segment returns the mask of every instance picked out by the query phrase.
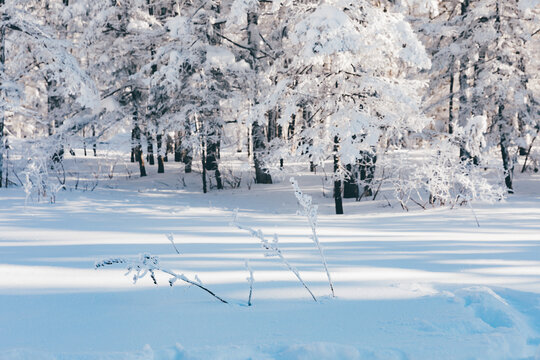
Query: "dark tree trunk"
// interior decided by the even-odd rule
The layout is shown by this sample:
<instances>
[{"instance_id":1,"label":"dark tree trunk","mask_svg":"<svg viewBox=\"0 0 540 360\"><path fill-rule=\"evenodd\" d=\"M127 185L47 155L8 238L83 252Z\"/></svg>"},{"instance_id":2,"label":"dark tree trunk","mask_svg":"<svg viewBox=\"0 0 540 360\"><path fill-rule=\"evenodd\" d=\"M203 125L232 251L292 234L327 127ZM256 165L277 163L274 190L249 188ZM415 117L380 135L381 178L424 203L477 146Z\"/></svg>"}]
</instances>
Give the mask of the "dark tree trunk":
<instances>
[{"instance_id":1,"label":"dark tree trunk","mask_svg":"<svg viewBox=\"0 0 540 360\"><path fill-rule=\"evenodd\" d=\"M182 160L181 133L180 131L176 131L175 133L174 144L174 161L177 162L181 162Z\"/></svg>"},{"instance_id":2,"label":"dark tree trunk","mask_svg":"<svg viewBox=\"0 0 540 360\"><path fill-rule=\"evenodd\" d=\"M362 196L372 196L373 192L371 188L375 173L376 167L377 156L374 152L362 151L361 154L361 158L359 162L360 179L364 184L364 188Z\"/></svg>"},{"instance_id":3,"label":"dark tree trunk","mask_svg":"<svg viewBox=\"0 0 540 360\"><path fill-rule=\"evenodd\" d=\"M264 170L261 158L265 149L265 142L263 128L256 122L254 122L252 127L253 143L253 154L255 170L255 182L259 184L272 184L272 180L271 176L265 168Z\"/></svg>"},{"instance_id":4,"label":"dark tree trunk","mask_svg":"<svg viewBox=\"0 0 540 360\"><path fill-rule=\"evenodd\" d=\"M202 156L201 154L202 170L202 177L203 193L207 193L207 187L206 168L206 152L204 148L205 148L203 145Z\"/></svg>"},{"instance_id":5,"label":"dark tree trunk","mask_svg":"<svg viewBox=\"0 0 540 360\"><path fill-rule=\"evenodd\" d=\"M344 184L343 195L344 198L358 198L358 185L356 181L356 168L352 166L354 165L348 164L346 166L348 173L344 180Z\"/></svg>"},{"instance_id":6,"label":"dark tree trunk","mask_svg":"<svg viewBox=\"0 0 540 360\"><path fill-rule=\"evenodd\" d=\"M155 164L154 154L153 139L153 138L150 132L147 132L147 160L151 166Z\"/></svg>"},{"instance_id":7,"label":"dark tree trunk","mask_svg":"<svg viewBox=\"0 0 540 360\"><path fill-rule=\"evenodd\" d=\"M453 62L452 62L450 70L450 76L449 97L449 101L448 122L448 132L449 134L453 134L454 130L454 113L453 115L454 107L454 75L453 66L454 66Z\"/></svg>"},{"instance_id":8,"label":"dark tree trunk","mask_svg":"<svg viewBox=\"0 0 540 360\"><path fill-rule=\"evenodd\" d=\"M272 184L272 179L267 170L263 168L262 159L262 155L265 150L265 137L263 128L256 121L252 125L252 129L251 133L252 139L253 155L255 171L255 182L261 184ZM247 12L247 37L248 47L251 55L248 61L252 70L259 71L258 56L260 39L258 29L258 14L254 12ZM258 99L254 99L255 105Z\"/></svg>"},{"instance_id":9,"label":"dark tree trunk","mask_svg":"<svg viewBox=\"0 0 540 360\"><path fill-rule=\"evenodd\" d=\"M147 175L144 162L144 158L143 154L142 147L141 145L137 145L137 146L135 149L135 157L136 157L139 164L140 174L141 177L147 176Z\"/></svg>"},{"instance_id":10,"label":"dark tree trunk","mask_svg":"<svg viewBox=\"0 0 540 360\"><path fill-rule=\"evenodd\" d=\"M248 125L247 130L247 151L248 159L251 155L251 142L252 144L251 138L252 136Z\"/></svg>"},{"instance_id":11,"label":"dark tree trunk","mask_svg":"<svg viewBox=\"0 0 540 360\"><path fill-rule=\"evenodd\" d=\"M219 152L220 144L217 132L213 132L207 136L206 151L206 158L205 162L206 166L206 170L215 172L217 188L219 189L223 189L223 186L218 164Z\"/></svg>"},{"instance_id":12,"label":"dark tree trunk","mask_svg":"<svg viewBox=\"0 0 540 360\"><path fill-rule=\"evenodd\" d=\"M458 122L461 127L466 125L471 114L471 106L469 97L468 92L469 86L467 73L469 61L468 55L464 55L460 60L459 69L459 103ZM460 159L463 161L470 159L470 155L468 151L464 148L464 144L460 144ZM468 10L469 4L469 0L465 0L461 2L461 15L465 16Z\"/></svg>"},{"instance_id":13,"label":"dark tree trunk","mask_svg":"<svg viewBox=\"0 0 540 360\"><path fill-rule=\"evenodd\" d=\"M192 156L192 152L191 148L186 148L188 149L184 149L184 154L182 160L185 165L185 173L191 173L192 171L192 162L193 158Z\"/></svg>"},{"instance_id":14,"label":"dark tree trunk","mask_svg":"<svg viewBox=\"0 0 540 360\"><path fill-rule=\"evenodd\" d=\"M140 154L137 150L137 148L141 146L140 139L141 141L141 132L139 127L138 124L135 124L132 129L131 136L131 162L137 162L139 161L138 157Z\"/></svg>"},{"instance_id":15,"label":"dark tree trunk","mask_svg":"<svg viewBox=\"0 0 540 360\"><path fill-rule=\"evenodd\" d=\"M85 136L86 131L86 127L83 127L82 129L83 145L83 152L85 157L87 156L86 139L86 134Z\"/></svg>"},{"instance_id":16,"label":"dark tree trunk","mask_svg":"<svg viewBox=\"0 0 540 360\"><path fill-rule=\"evenodd\" d=\"M333 158L334 162L334 174L335 178L334 183L334 194L333 192L335 202L335 206L336 214L343 214L343 208L341 190L341 181L338 176L339 162L338 149L339 151L339 139L336 135L334 138L334 154Z\"/></svg>"},{"instance_id":17,"label":"dark tree trunk","mask_svg":"<svg viewBox=\"0 0 540 360\"><path fill-rule=\"evenodd\" d=\"M513 165L510 156L508 148L508 143L506 131L507 131L504 121L503 116L504 105L499 105L498 110L499 131L500 135L500 143L501 155L504 169L505 173L505 182L507 189L509 193L513 193L513 185L512 181L513 173Z\"/></svg>"},{"instance_id":18,"label":"dark tree trunk","mask_svg":"<svg viewBox=\"0 0 540 360\"><path fill-rule=\"evenodd\" d=\"M4 142L4 133L5 115L4 108L0 108L0 187L2 187L3 171ZM0 29L0 73L3 74L5 65L5 26L1 26ZM3 97L3 91L0 86L0 98ZM4 4L4 0L0 0L0 4Z\"/></svg>"},{"instance_id":19,"label":"dark tree trunk","mask_svg":"<svg viewBox=\"0 0 540 360\"><path fill-rule=\"evenodd\" d=\"M49 73L46 77L47 99L47 112L49 127L49 136L53 135L56 131L56 129L60 127L62 123L61 115L58 114L58 110L61 106L62 102L62 98L55 93L55 89L57 86L56 80L52 79L52 74ZM64 151L63 144L59 144L57 150L53 153L51 157L54 162L61 162L63 159Z\"/></svg>"},{"instance_id":20,"label":"dark tree trunk","mask_svg":"<svg viewBox=\"0 0 540 360\"><path fill-rule=\"evenodd\" d=\"M168 154L172 154L174 151L174 144L173 146L174 141L172 137L168 134L165 135L165 140L166 148L165 153L163 158L164 162L168 162Z\"/></svg>"},{"instance_id":21,"label":"dark tree trunk","mask_svg":"<svg viewBox=\"0 0 540 360\"><path fill-rule=\"evenodd\" d=\"M97 145L96 132L95 127L96 126L92 125L92 135L94 139L93 146L93 156L96 157L97 157Z\"/></svg>"},{"instance_id":22,"label":"dark tree trunk","mask_svg":"<svg viewBox=\"0 0 540 360\"><path fill-rule=\"evenodd\" d=\"M267 114L268 121L267 132L267 136L268 142L270 142L275 138L277 137L278 133L277 124L277 120L278 112L275 110L269 110Z\"/></svg>"},{"instance_id":23,"label":"dark tree trunk","mask_svg":"<svg viewBox=\"0 0 540 360\"><path fill-rule=\"evenodd\" d=\"M158 156L157 154L158 169L157 173L164 173L164 164L162 152L161 153L162 147L162 136L163 135L159 134L156 136L157 146L157 150Z\"/></svg>"}]
</instances>

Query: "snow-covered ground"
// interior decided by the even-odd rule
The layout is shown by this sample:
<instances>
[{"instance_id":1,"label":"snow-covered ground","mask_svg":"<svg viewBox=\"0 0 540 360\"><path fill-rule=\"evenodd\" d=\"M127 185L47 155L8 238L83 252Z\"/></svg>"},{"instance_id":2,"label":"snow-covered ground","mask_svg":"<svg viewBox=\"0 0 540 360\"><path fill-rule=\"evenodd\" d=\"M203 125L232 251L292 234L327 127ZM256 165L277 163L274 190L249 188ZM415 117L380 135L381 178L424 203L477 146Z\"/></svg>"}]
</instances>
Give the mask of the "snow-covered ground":
<instances>
[{"instance_id":1,"label":"snow-covered ground","mask_svg":"<svg viewBox=\"0 0 540 360\"><path fill-rule=\"evenodd\" d=\"M403 211L391 198L358 202L346 200L344 216L333 215L333 200L323 195L320 178L308 174L298 177L300 185L320 206L318 232L335 285L336 298L331 298L326 277L306 219L296 213L297 205L290 183L284 179L275 185L254 185L238 189L200 193L199 174L179 177L178 165L167 163L167 174L159 175L150 167L150 177L139 179L131 163L132 176L119 165L112 180L101 180L93 192L92 178L80 182L79 190L60 191L56 204L26 202L22 189L0 190L0 359L426 359L540 359L540 176L528 176L516 180L516 194L498 204L475 204L474 211L468 207ZM167 276L159 275L156 287L148 276L133 284L120 265L94 270L94 262L116 256L136 259L140 253L158 254L162 266L201 280L204 285L231 303L224 305L196 287L178 283L169 288ZM285 258L296 267L319 301L315 301L276 257L266 258L258 240L229 224L237 207L239 223L262 230L269 240L276 233ZM254 271L253 306L246 306L249 290L246 258ZM166 237L172 232L179 255Z\"/></svg>"}]
</instances>

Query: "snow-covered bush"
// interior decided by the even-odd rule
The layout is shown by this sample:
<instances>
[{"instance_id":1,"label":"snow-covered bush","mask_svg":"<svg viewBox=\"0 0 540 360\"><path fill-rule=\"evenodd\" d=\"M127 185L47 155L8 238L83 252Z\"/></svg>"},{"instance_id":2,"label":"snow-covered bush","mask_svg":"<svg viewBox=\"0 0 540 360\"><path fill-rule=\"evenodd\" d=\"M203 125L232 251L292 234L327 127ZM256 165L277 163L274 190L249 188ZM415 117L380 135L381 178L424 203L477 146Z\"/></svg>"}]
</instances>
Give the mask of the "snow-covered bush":
<instances>
[{"instance_id":1,"label":"snow-covered bush","mask_svg":"<svg viewBox=\"0 0 540 360\"><path fill-rule=\"evenodd\" d=\"M406 158L402 155L403 159L399 162L390 165L396 175L389 179L393 185L395 197L404 209L408 209L408 204L412 202L424 208L428 205L452 206L467 204L474 201L494 202L503 199L505 195L504 189L501 185L502 170L497 167L487 167L488 165L481 166L474 164L472 159L464 160L459 158L459 145L455 140L441 139L431 150L429 155L415 161ZM493 177L493 181L488 181L488 176Z\"/></svg>"}]
</instances>

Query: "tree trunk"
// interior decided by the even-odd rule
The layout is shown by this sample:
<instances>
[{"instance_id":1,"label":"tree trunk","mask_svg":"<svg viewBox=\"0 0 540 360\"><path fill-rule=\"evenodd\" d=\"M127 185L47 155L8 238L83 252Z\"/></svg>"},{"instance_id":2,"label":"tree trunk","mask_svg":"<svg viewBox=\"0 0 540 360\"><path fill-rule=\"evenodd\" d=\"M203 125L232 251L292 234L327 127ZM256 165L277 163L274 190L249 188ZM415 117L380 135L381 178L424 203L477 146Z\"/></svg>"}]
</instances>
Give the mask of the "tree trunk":
<instances>
[{"instance_id":1,"label":"tree trunk","mask_svg":"<svg viewBox=\"0 0 540 360\"><path fill-rule=\"evenodd\" d=\"M150 132L148 130L147 135L147 160L151 166L155 164L154 153L153 142L153 138Z\"/></svg>"},{"instance_id":2,"label":"tree trunk","mask_svg":"<svg viewBox=\"0 0 540 360\"><path fill-rule=\"evenodd\" d=\"M509 153L508 148L508 144L506 131L506 127L504 122L503 115L504 105L499 105L498 110L499 133L500 137L500 144L501 154L502 160L505 173L505 182L507 189L509 193L513 193L513 186L512 182L513 172L513 165Z\"/></svg>"},{"instance_id":3,"label":"tree trunk","mask_svg":"<svg viewBox=\"0 0 540 360\"><path fill-rule=\"evenodd\" d=\"M156 136L157 144L157 150L158 156L157 154L158 169L157 173L164 173L164 161L162 153L162 136L163 135L159 134Z\"/></svg>"},{"instance_id":4,"label":"tree trunk","mask_svg":"<svg viewBox=\"0 0 540 360\"><path fill-rule=\"evenodd\" d=\"M453 134L454 130L454 113L453 115L454 107L454 71L453 66L454 68L454 62L452 62L450 66L450 74L449 95L449 101L448 122L448 132L449 134Z\"/></svg>"},{"instance_id":5,"label":"tree trunk","mask_svg":"<svg viewBox=\"0 0 540 360\"><path fill-rule=\"evenodd\" d=\"M168 162L168 154L172 154L174 152L173 147L174 147L173 143L174 141L172 137L168 134L165 134L165 152L163 158L164 162Z\"/></svg>"},{"instance_id":6,"label":"tree trunk","mask_svg":"<svg viewBox=\"0 0 540 360\"><path fill-rule=\"evenodd\" d=\"M140 129L137 124L135 124L132 129L131 136L131 162L139 162L138 155L140 155L136 148L141 146L140 142L141 138L141 134Z\"/></svg>"},{"instance_id":7,"label":"tree trunk","mask_svg":"<svg viewBox=\"0 0 540 360\"><path fill-rule=\"evenodd\" d=\"M47 112L49 127L49 136L56 134L56 129L60 127L62 122L59 114L55 111L61 107L62 99L61 97L56 95L54 92L57 85L56 81L52 78L52 74L49 73L46 77L47 101ZM60 162L63 160L64 150L63 145L59 144L57 149L52 155L52 160L55 162Z\"/></svg>"},{"instance_id":8,"label":"tree trunk","mask_svg":"<svg viewBox=\"0 0 540 360\"><path fill-rule=\"evenodd\" d=\"M139 163L140 175L142 177L147 176L144 161L141 141L141 132L139 126L135 120L135 124L132 130L132 147L133 157L135 161ZM136 113L134 116L136 120Z\"/></svg>"},{"instance_id":9,"label":"tree trunk","mask_svg":"<svg viewBox=\"0 0 540 360\"><path fill-rule=\"evenodd\" d=\"M348 172L348 173L344 180L344 184L343 195L344 198L358 198L358 185L356 182L356 167L353 168L353 165L347 163L346 168Z\"/></svg>"},{"instance_id":10,"label":"tree trunk","mask_svg":"<svg viewBox=\"0 0 540 360\"><path fill-rule=\"evenodd\" d=\"M254 122L252 128L253 154L254 163L255 169L255 182L259 184L272 184L272 180L271 176L266 169L263 168L261 158L263 153L265 149L265 145L263 129L257 122Z\"/></svg>"},{"instance_id":11,"label":"tree trunk","mask_svg":"<svg viewBox=\"0 0 540 360\"><path fill-rule=\"evenodd\" d=\"M373 192L371 187L375 174L377 157L376 154L368 151L361 151L361 157L359 161L360 176L360 180L364 183L364 188L362 196L372 196Z\"/></svg>"},{"instance_id":12,"label":"tree trunk","mask_svg":"<svg viewBox=\"0 0 540 360\"><path fill-rule=\"evenodd\" d=\"M338 176L339 162L338 149L339 151L339 139L336 135L334 138L334 154L333 158L334 162L334 177L335 175L334 184L334 192L335 206L336 214L343 214L343 208L341 192L341 181Z\"/></svg>"},{"instance_id":13,"label":"tree trunk","mask_svg":"<svg viewBox=\"0 0 540 360\"><path fill-rule=\"evenodd\" d=\"M193 158L192 153L192 149L190 148L188 148L184 150L184 155L182 159L182 160L185 165L185 173L191 173L192 171L192 162Z\"/></svg>"},{"instance_id":14,"label":"tree trunk","mask_svg":"<svg viewBox=\"0 0 540 360\"><path fill-rule=\"evenodd\" d=\"M469 88L467 69L469 63L469 59L467 55L465 55L460 59L459 70L459 103L458 122L461 127L465 126L470 118L471 112L469 94L468 92ZM464 144L460 144L460 160L465 161L471 158L469 152L465 149ZM469 4L469 0L464 0L461 4L461 15L465 16L468 10Z\"/></svg>"},{"instance_id":15,"label":"tree trunk","mask_svg":"<svg viewBox=\"0 0 540 360\"><path fill-rule=\"evenodd\" d=\"M85 136L86 131L86 127L83 127L82 129L83 145L83 152L85 157L87 156L86 139L86 134Z\"/></svg>"},{"instance_id":16,"label":"tree trunk","mask_svg":"<svg viewBox=\"0 0 540 360\"><path fill-rule=\"evenodd\" d=\"M95 127L96 126L92 125L92 135L94 139L93 146L93 153L94 157L97 157L97 145L96 134Z\"/></svg>"},{"instance_id":17,"label":"tree trunk","mask_svg":"<svg viewBox=\"0 0 540 360\"><path fill-rule=\"evenodd\" d=\"M144 158L141 145L138 145L135 150L136 156L136 157L138 160L140 172L140 176L142 177L147 176L147 175L144 162Z\"/></svg>"},{"instance_id":18,"label":"tree trunk","mask_svg":"<svg viewBox=\"0 0 540 360\"><path fill-rule=\"evenodd\" d=\"M219 190L223 189L223 186L220 172L219 171L218 161L219 155L219 130L217 134L213 130L212 133L207 136L206 149L206 158L205 162L206 166L206 170L215 172L217 187Z\"/></svg>"},{"instance_id":19,"label":"tree trunk","mask_svg":"<svg viewBox=\"0 0 540 360\"><path fill-rule=\"evenodd\" d=\"M2 187L3 171L4 142L4 133L5 115L4 108L0 106L0 188ZM5 66L5 26L1 26L0 29L0 73L3 77ZM0 86L0 98L4 97L3 96L3 91ZM0 4L3 4L3 0L0 0L1 2Z\"/></svg>"},{"instance_id":20,"label":"tree trunk","mask_svg":"<svg viewBox=\"0 0 540 360\"><path fill-rule=\"evenodd\" d=\"M207 188L206 169L206 152L203 144L202 156L201 154L202 170L202 177L203 193L207 193Z\"/></svg>"},{"instance_id":21,"label":"tree trunk","mask_svg":"<svg viewBox=\"0 0 540 360\"><path fill-rule=\"evenodd\" d=\"M182 160L181 133L180 131L176 131L175 133L174 140L174 161L177 162L181 162Z\"/></svg>"},{"instance_id":22,"label":"tree trunk","mask_svg":"<svg viewBox=\"0 0 540 360\"><path fill-rule=\"evenodd\" d=\"M252 139L253 155L255 171L255 182L261 184L272 184L272 179L267 170L262 167L262 154L265 149L265 139L263 127L257 122L252 123L252 132L251 130ZM260 34L258 30L258 14L254 12L247 12L247 37L248 47L250 50L250 56L249 61L251 69L258 71L259 67L258 61L259 39ZM255 104L258 103L256 97L254 100Z\"/></svg>"}]
</instances>

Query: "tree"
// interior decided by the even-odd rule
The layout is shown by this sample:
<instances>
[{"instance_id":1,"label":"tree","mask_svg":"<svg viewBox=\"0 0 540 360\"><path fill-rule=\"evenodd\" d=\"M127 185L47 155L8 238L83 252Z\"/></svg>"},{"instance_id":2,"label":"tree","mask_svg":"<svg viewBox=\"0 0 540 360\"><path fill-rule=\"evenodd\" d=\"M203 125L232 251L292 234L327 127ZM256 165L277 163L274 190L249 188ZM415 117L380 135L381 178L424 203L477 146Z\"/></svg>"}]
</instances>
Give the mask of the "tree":
<instances>
[{"instance_id":1,"label":"tree","mask_svg":"<svg viewBox=\"0 0 540 360\"><path fill-rule=\"evenodd\" d=\"M278 106L282 107L280 124L300 117L294 115L303 104L315 104L309 123L301 132L301 137L310 140L302 142L292 155L306 158L318 164L324 162L329 154L333 155L334 164L336 212L341 214L341 181L348 176L345 165L365 161L366 156L373 159L381 144L382 137L401 137L411 131L419 131L426 125L426 119L422 117L419 107L419 92L424 83L408 78L409 73L417 69L429 68L430 62L421 44L410 27L401 15L372 5L368 2L352 3L339 3L315 5L288 4L286 13L292 15L284 20L291 27L283 51L292 56L285 69L276 72L282 75L280 81L265 102L268 109Z\"/></svg>"},{"instance_id":2,"label":"tree","mask_svg":"<svg viewBox=\"0 0 540 360\"><path fill-rule=\"evenodd\" d=\"M91 120L91 114L99 108L99 102L97 92L93 82L80 67L76 59L71 55L62 41L56 39L53 31L39 22L34 16L15 4L1 6L2 25L0 29L1 37L1 54L0 77L2 81L1 94L0 127L7 125L8 132L24 133L30 138L24 148L31 146L35 148L34 157L47 157L56 152L57 146L65 143L69 136L77 132ZM48 118L50 107L44 104L44 98L50 99L51 95L41 96L40 86L49 81L59 85L55 90L54 97L63 99L62 106L55 107L56 117L63 119L62 123L54 137L50 137L48 131L43 132L44 118ZM0 145L0 173L3 166L2 161L5 147ZM25 92L34 91L35 98L29 99L25 98ZM0 142L4 143L4 131L0 131ZM10 117L10 122L6 123L6 114Z\"/></svg>"}]
</instances>

